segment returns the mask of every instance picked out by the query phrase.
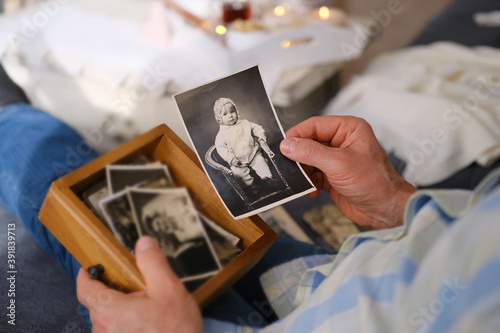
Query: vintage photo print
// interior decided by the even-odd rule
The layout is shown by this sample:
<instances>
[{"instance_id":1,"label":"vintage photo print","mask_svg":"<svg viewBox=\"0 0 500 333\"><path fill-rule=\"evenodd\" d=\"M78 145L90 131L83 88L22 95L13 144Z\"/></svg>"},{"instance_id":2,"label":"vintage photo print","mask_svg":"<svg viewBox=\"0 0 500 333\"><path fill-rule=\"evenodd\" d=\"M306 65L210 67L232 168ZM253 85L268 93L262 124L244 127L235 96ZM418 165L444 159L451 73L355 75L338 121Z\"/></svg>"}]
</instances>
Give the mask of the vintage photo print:
<instances>
[{"instance_id":1,"label":"vintage photo print","mask_svg":"<svg viewBox=\"0 0 500 333\"><path fill-rule=\"evenodd\" d=\"M232 216L237 219L253 215L301 196L314 191L314 186L299 164L288 159L279 151L279 145L285 136L264 86L258 65L182 93L173 95L192 144L206 172L223 203Z\"/></svg>"},{"instance_id":2,"label":"vintage photo print","mask_svg":"<svg viewBox=\"0 0 500 333\"><path fill-rule=\"evenodd\" d=\"M138 237L138 232L136 224L134 220L126 191L126 188L106 197L99 199L98 205L98 210L101 214L108 227L128 250L133 253ZM167 167L156 162L154 165L120 166L114 165L111 169L112 173L118 179L117 183L140 188L156 189L173 187L173 183ZM135 177L123 180L122 178L129 174L130 169ZM139 183L132 183L138 179Z\"/></svg>"},{"instance_id":3,"label":"vintage photo print","mask_svg":"<svg viewBox=\"0 0 500 333\"><path fill-rule=\"evenodd\" d=\"M116 193L121 191L128 187L140 185L144 182L148 182L148 185L142 187L155 188L173 187L174 185L172 178L166 165L156 164L150 164L148 165L107 165L106 168L108 186L110 193Z\"/></svg>"},{"instance_id":4,"label":"vintage photo print","mask_svg":"<svg viewBox=\"0 0 500 333\"><path fill-rule=\"evenodd\" d=\"M102 220L104 220L104 214L99 204L99 201L109 196L109 191L106 180L102 180L94 185L83 193L82 197L84 201L91 210Z\"/></svg>"},{"instance_id":5,"label":"vintage photo print","mask_svg":"<svg viewBox=\"0 0 500 333\"><path fill-rule=\"evenodd\" d=\"M291 238L307 243L314 244L314 241L310 238L293 218L286 210L283 206L278 206L268 211L258 214L279 236Z\"/></svg>"},{"instance_id":6,"label":"vintage photo print","mask_svg":"<svg viewBox=\"0 0 500 333\"><path fill-rule=\"evenodd\" d=\"M226 265L238 255L243 251L237 246L241 240L239 238L233 235L222 228L214 222L206 217L204 215L200 214L201 221L219 261L222 267Z\"/></svg>"},{"instance_id":7,"label":"vintage photo print","mask_svg":"<svg viewBox=\"0 0 500 333\"><path fill-rule=\"evenodd\" d=\"M140 236L147 235L154 237L167 257L173 270L181 280L186 281L197 279L215 274L221 267L199 218L198 214L193 205L187 190L183 188L178 188L158 190L127 188L127 193L134 217Z\"/></svg>"},{"instance_id":8,"label":"vintage photo print","mask_svg":"<svg viewBox=\"0 0 500 333\"><path fill-rule=\"evenodd\" d=\"M135 245L139 237L137 227L133 217L131 207L130 207L126 191L124 190L107 197L99 201L99 205L105 220L111 230L118 239L130 252L134 253Z\"/></svg>"}]
</instances>

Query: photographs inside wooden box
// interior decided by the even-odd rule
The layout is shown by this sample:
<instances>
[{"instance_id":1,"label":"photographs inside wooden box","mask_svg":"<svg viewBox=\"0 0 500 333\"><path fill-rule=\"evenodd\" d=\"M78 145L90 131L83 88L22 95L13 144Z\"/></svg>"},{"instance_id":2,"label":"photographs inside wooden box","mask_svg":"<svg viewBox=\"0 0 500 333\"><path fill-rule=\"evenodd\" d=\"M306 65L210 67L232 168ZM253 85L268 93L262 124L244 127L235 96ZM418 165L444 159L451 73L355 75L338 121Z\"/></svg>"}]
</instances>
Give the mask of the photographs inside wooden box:
<instances>
[{"instance_id":1,"label":"photographs inside wooden box","mask_svg":"<svg viewBox=\"0 0 500 333\"><path fill-rule=\"evenodd\" d=\"M148 235L156 239L174 271L191 292L216 273L240 253L240 239L227 231L198 211L187 189L177 186L169 171L168 166L158 162L149 162L146 157L141 156L128 164L106 165L106 178L83 192L82 199L93 212L129 251L133 254L136 241L143 235Z\"/></svg>"}]
</instances>

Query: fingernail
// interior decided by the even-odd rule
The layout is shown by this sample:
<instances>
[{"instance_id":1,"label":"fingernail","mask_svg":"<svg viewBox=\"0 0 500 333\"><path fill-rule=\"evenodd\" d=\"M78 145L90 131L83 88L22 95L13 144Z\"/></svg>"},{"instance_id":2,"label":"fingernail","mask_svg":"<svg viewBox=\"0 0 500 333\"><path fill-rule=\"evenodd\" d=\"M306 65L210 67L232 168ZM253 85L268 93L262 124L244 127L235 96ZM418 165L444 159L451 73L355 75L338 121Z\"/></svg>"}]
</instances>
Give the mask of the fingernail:
<instances>
[{"instance_id":1,"label":"fingernail","mask_svg":"<svg viewBox=\"0 0 500 333\"><path fill-rule=\"evenodd\" d=\"M158 244L152 237L144 236L138 239L136 246L137 250L142 251L144 251L148 249L158 247Z\"/></svg>"},{"instance_id":2,"label":"fingernail","mask_svg":"<svg viewBox=\"0 0 500 333\"><path fill-rule=\"evenodd\" d=\"M281 151L286 154L287 153L293 153L293 152L295 149L296 143L296 139L292 139L288 138L281 142Z\"/></svg>"}]
</instances>

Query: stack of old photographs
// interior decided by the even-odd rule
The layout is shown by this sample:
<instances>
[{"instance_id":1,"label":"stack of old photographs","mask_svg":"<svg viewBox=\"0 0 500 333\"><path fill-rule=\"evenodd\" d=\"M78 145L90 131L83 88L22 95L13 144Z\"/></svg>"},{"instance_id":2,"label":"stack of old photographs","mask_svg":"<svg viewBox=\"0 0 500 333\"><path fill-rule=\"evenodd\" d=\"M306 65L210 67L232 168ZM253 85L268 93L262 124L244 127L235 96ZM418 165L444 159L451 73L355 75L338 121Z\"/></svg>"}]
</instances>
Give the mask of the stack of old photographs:
<instances>
[{"instance_id":1,"label":"stack of old photographs","mask_svg":"<svg viewBox=\"0 0 500 333\"><path fill-rule=\"evenodd\" d=\"M176 187L167 166L157 162L150 163L142 157L127 165L107 165L106 170L106 179L95 185L83 194L84 201L114 234L123 245L132 253L139 236L148 235L155 238L166 256L173 270L185 284L191 290L216 273L242 251L237 247L240 240L197 211L186 188Z\"/></svg>"}]
</instances>

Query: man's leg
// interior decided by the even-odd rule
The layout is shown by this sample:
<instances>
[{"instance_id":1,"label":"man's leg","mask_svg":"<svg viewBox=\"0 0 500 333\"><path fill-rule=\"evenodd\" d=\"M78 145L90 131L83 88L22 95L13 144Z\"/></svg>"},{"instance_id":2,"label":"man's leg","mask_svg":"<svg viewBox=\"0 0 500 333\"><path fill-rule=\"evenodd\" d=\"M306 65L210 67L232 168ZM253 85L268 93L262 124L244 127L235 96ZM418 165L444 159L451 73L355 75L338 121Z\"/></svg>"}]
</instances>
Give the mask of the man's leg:
<instances>
[{"instance_id":1,"label":"man's leg","mask_svg":"<svg viewBox=\"0 0 500 333\"><path fill-rule=\"evenodd\" d=\"M0 111L0 132L1 136L0 145L0 205L16 216L46 252L56 259L69 275L75 286L77 274L81 266L76 260L42 224L38 218L39 210L51 183L63 174L79 167L97 157L95 152L73 129L46 113L33 109L30 105L22 103L5 106ZM82 307L82 313L86 323L90 328L90 323L87 310Z\"/></svg>"},{"instance_id":2,"label":"man's leg","mask_svg":"<svg viewBox=\"0 0 500 333\"><path fill-rule=\"evenodd\" d=\"M41 223L38 218L39 210L51 183L58 178L65 172L76 169L97 157L95 152L73 129L46 113L36 110L27 104L14 104L4 107L0 113L0 132L2 136L0 143L0 205L19 218L26 228L40 244L45 251L55 258L68 273L74 282L80 266L77 262L69 253Z\"/></svg>"}]
</instances>

